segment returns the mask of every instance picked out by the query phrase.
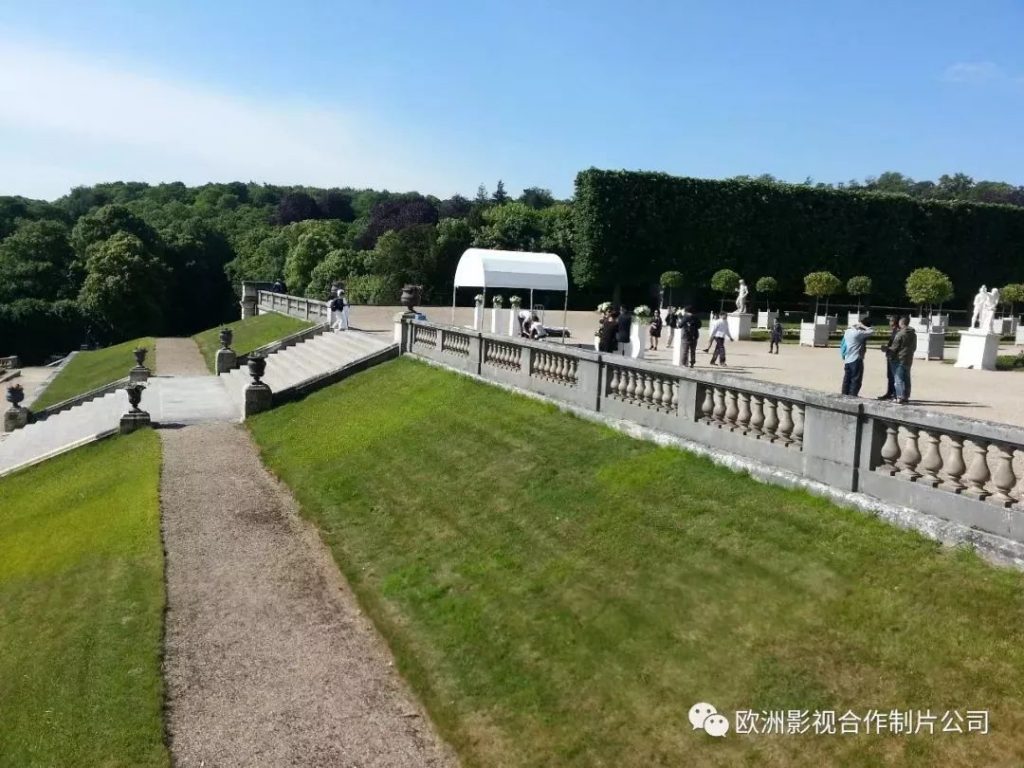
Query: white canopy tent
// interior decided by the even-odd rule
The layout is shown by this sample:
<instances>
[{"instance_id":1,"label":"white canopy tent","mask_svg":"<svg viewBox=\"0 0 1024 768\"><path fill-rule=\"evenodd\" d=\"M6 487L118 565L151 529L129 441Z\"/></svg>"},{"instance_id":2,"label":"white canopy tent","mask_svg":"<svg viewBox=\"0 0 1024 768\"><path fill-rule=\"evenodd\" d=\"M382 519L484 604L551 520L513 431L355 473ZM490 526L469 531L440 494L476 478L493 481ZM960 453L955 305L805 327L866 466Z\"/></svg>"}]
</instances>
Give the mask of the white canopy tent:
<instances>
[{"instance_id":1,"label":"white canopy tent","mask_svg":"<svg viewBox=\"0 0 1024 768\"><path fill-rule=\"evenodd\" d=\"M563 328L567 319L568 279L564 263L558 255L551 253L510 251L475 248L469 248L463 254L456 268L453 291L452 320L454 325L455 307L455 292L460 287L482 287L486 302L487 289L518 289L530 291L530 312L533 310L533 290L546 290L563 292L565 296L563 319Z\"/></svg>"}]
</instances>

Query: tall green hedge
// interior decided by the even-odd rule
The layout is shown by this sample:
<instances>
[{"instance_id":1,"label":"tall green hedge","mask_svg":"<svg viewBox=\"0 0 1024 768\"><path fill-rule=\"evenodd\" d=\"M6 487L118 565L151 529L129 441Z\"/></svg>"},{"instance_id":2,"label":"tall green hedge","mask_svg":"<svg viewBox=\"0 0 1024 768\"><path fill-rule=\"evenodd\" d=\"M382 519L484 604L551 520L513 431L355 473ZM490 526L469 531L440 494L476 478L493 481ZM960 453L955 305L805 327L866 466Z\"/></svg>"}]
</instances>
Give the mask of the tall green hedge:
<instances>
[{"instance_id":1,"label":"tall green hedge","mask_svg":"<svg viewBox=\"0 0 1024 768\"><path fill-rule=\"evenodd\" d=\"M661 173L591 170L580 171L576 180L577 253L573 266L574 282L583 287L648 289L665 269L678 268L686 275L686 285L707 285L714 271L730 267L750 281L765 273L779 276L780 299L801 300L803 276L810 272L827 270L843 278L865 274L873 279L875 303L905 303L904 286L908 274L917 267L933 266L949 275L965 304L981 283L999 285L1024 278L1024 209L1010 206L953 202L918 201L905 196L863 192L822 190L801 186L735 180L721 181L671 176Z\"/></svg>"}]
</instances>

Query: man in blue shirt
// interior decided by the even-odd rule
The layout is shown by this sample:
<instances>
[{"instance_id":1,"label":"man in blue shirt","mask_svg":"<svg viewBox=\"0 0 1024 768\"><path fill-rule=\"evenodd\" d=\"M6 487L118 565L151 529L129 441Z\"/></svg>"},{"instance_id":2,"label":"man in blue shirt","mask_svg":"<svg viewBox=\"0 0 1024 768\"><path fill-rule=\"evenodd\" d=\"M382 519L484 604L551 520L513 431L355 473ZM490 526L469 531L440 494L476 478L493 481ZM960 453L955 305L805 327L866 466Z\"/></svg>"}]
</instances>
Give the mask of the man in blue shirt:
<instances>
[{"instance_id":1,"label":"man in blue shirt","mask_svg":"<svg viewBox=\"0 0 1024 768\"><path fill-rule=\"evenodd\" d=\"M843 355L844 373L841 394L855 397L859 395L863 379L864 369L864 358L867 341L873 333L870 320L864 317L860 323L856 323L845 331L843 338L841 350Z\"/></svg>"}]
</instances>

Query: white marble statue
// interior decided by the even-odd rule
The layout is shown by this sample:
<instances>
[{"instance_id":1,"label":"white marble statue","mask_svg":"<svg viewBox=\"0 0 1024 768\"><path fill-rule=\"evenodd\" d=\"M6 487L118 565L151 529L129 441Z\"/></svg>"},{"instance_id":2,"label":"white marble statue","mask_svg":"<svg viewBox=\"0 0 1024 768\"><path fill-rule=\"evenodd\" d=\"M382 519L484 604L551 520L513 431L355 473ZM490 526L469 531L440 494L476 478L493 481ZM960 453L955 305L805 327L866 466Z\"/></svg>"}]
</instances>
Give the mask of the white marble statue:
<instances>
[{"instance_id":1,"label":"white marble statue","mask_svg":"<svg viewBox=\"0 0 1024 768\"><path fill-rule=\"evenodd\" d=\"M983 284L974 298L973 303L973 312L970 327L973 328L978 324L988 296L987 287Z\"/></svg>"},{"instance_id":2,"label":"white marble statue","mask_svg":"<svg viewBox=\"0 0 1024 768\"><path fill-rule=\"evenodd\" d=\"M737 290L736 309L734 314L746 314L746 301L749 291L743 279L740 279Z\"/></svg>"},{"instance_id":3,"label":"white marble statue","mask_svg":"<svg viewBox=\"0 0 1024 768\"><path fill-rule=\"evenodd\" d=\"M993 323L997 307L1000 300L1000 294L998 288L994 288L988 292L987 297L981 312L981 327L988 333L993 332Z\"/></svg>"}]
</instances>

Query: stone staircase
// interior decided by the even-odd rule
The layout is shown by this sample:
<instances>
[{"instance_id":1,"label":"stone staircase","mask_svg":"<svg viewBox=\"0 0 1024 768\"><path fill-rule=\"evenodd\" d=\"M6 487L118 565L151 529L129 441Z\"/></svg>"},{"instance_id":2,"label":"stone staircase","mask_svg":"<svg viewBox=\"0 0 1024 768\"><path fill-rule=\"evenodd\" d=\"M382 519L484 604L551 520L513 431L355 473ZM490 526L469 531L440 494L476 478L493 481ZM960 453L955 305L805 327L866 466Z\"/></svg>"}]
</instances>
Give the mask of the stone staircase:
<instances>
[{"instance_id":1,"label":"stone staircase","mask_svg":"<svg viewBox=\"0 0 1024 768\"><path fill-rule=\"evenodd\" d=\"M269 355L264 380L273 389L275 405L332 383L353 372L398 354L397 346L389 338L351 331L323 333ZM126 390L117 389L69 408L3 437L0 441L0 476L9 473L117 432L121 416L130 410ZM244 411L244 390L251 380L246 368L241 368L220 376L151 376L142 397L141 409L149 412L153 423L161 426L240 420Z\"/></svg>"},{"instance_id":2,"label":"stone staircase","mask_svg":"<svg viewBox=\"0 0 1024 768\"><path fill-rule=\"evenodd\" d=\"M338 380L347 368L360 363L374 361L392 351L397 355L397 347L389 337L349 330L341 332L327 331L267 357L267 365L263 380L273 391L275 404L286 401L294 394L312 390ZM244 389L252 380L244 366L220 376L241 411L244 403Z\"/></svg>"}]
</instances>

